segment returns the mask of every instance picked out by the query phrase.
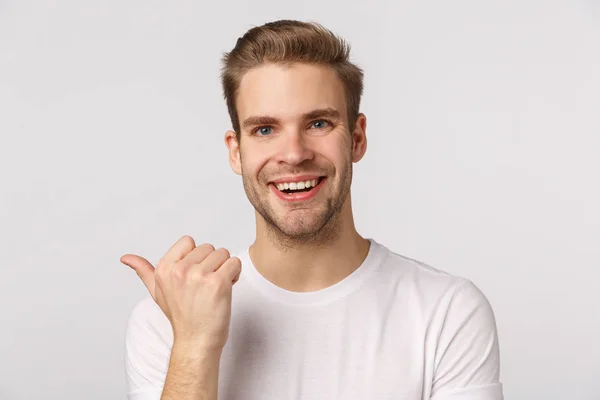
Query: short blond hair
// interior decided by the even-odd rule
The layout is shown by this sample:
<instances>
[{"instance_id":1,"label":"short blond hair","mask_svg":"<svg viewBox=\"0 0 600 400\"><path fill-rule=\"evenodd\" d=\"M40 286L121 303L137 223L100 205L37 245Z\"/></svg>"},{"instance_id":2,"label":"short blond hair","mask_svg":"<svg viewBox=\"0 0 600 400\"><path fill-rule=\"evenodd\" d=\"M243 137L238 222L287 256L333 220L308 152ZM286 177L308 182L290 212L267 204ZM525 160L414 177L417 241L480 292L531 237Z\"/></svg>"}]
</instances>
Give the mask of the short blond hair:
<instances>
[{"instance_id":1,"label":"short blond hair","mask_svg":"<svg viewBox=\"0 0 600 400\"><path fill-rule=\"evenodd\" d=\"M350 47L347 42L319 24L314 22L304 22L293 20L279 20L252 28L239 38L233 50L223 56L222 61L221 81L224 95L233 128L239 139L240 131L240 123L236 106L236 98L242 77L251 69L266 63L279 63L283 64L296 62L325 65L334 69L341 80L345 90L349 129L353 132L355 121L359 114L361 97L363 92L363 70L349 60L350 54Z\"/></svg>"}]
</instances>

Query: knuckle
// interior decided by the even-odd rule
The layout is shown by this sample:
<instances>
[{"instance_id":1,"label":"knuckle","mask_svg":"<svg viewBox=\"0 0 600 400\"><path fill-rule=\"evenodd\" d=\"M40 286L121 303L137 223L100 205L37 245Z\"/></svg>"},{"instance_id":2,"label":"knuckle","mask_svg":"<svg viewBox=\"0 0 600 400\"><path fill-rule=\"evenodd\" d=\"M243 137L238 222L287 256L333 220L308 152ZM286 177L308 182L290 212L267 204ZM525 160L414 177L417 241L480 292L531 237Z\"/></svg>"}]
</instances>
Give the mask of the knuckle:
<instances>
[{"instance_id":1,"label":"knuckle","mask_svg":"<svg viewBox=\"0 0 600 400\"><path fill-rule=\"evenodd\" d=\"M178 268L189 269L190 267L193 263L187 258L184 258L180 260L175 264L174 268Z\"/></svg>"},{"instance_id":2,"label":"knuckle","mask_svg":"<svg viewBox=\"0 0 600 400\"><path fill-rule=\"evenodd\" d=\"M241 261L239 258L235 257L231 257L227 262L228 267L232 269L234 272L238 272L241 271Z\"/></svg>"},{"instance_id":3,"label":"knuckle","mask_svg":"<svg viewBox=\"0 0 600 400\"><path fill-rule=\"evenodd\" d=\"M206 281L206 275L199 269L194 269L189 273L189 277L191 281L198 283L204 284Z\"/></svg>"},{"instance_id":4,"label":"knuckle","mask_svg":"<svg viewBox=\"0 0 600 400\"><path fill-rule=\"evenodd\" d=\"M190 236L189 235L185 235L181 237L179 241L183 246L186 250L184 251L190 251L196 247L194 239Z\"/></svg>"},{"instance_id":5,"label":"knuckle","mask_svg":"<svg viewBox=\"0 0 600 400\"><path fill-rule=\"evenodd\" d=\"M172 274L173 278L177 280L181 280L185 279L185 272L183 272L181 268L174 268L172 272Z\"/></svg>"},{"instance_id":6,"label":"knuckle","mask_svg":"<svg viewBox=\"0 0 600 400\"><path fill-rule=\"evenodd\" d=\"M196 247L198 248L198 249L209 252L209 253L215 251L215 249L213 245L209 243L204 243Z\"/></svg>"},{"instance_id":7,"label":"knuckle","mask_svg":"<svg viewBox=\"0 0 600 400\"><path fill-rule=\"evenodd\" d=\"M188 235L183 235L180 240L184 243L189 244L189 243L193 243L194 241L192 237Z\"/></svg>"},{"instance_id":8,"label":"knuckle","mask_svg":"<svg viewBox=\"0 0 600 400\"><path fill-rule=\"evenodd\" d=\"M186 262L178 262L174 267L172 273L174 278L179 280L183 280L186 279L189 274L189 264Z\"/></svg>"},{"instance_id":9,"label":"knuckle","mask_svg":"<svg viewBox=\"0 0 600 400\"><path fill-rule=\"evenodd\" d=\"M219 248L219 249L215 251L218 252L220 256L226 257L227 260L230 256L230 252L227 249L223 248Z\"/></svg>"}]
</instances>

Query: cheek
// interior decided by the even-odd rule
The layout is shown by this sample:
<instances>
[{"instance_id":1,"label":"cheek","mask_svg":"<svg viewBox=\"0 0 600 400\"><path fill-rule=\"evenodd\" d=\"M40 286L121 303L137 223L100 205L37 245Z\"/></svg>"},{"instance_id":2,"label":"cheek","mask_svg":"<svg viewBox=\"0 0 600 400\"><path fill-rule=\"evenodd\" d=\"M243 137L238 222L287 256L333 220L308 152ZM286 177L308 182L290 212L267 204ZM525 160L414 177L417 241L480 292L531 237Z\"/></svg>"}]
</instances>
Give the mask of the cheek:
<instances>
[{"instance_id":1,"label":"cheek","mask_svg":"<svg viewBox=\"0 0 600 400\"><path fill-rule=\"evenodd\" d=\"M333 140L322 147L320 152L322 156L327 159L338 168L342 167L351 162L352 156L352 149L350 143L341 139L339 139L334 141Z\"/></svg>"},{"instance_id":2,"label":"cheek","mask_svg":"<svg viewBox=\"0 0 600 400\"><path fill-rule=\"evenodd\" d=\"M263 178L266 170L265 165L267 165L269 158L262 156L258 153L249 152L244 154L241 158L241 162L243 174L252 179L259 179L259 180Z\"/></svg>"}]
</instances>

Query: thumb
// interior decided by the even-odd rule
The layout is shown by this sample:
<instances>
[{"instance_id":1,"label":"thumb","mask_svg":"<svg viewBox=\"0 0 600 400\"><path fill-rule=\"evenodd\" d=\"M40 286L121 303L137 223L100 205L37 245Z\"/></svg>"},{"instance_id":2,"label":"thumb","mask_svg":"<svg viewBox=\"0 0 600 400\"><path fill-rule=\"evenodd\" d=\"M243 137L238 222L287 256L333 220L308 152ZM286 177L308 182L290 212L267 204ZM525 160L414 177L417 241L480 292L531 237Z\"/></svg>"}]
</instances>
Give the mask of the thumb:
<instances>
[{"instance_id":1,"label":"thumb","mask_svg":"<svg viewBox=\"0 0 600 400\"><path fill-rule=\"evenodd\" d=\"M154 300L156 300L155 295L155 282L154 271L155 269L149 261L142 257L136 255L130 254L126 254L121 257L120 261L134 270L139 277L147 288Z\"/></svg>"}]
</instances>

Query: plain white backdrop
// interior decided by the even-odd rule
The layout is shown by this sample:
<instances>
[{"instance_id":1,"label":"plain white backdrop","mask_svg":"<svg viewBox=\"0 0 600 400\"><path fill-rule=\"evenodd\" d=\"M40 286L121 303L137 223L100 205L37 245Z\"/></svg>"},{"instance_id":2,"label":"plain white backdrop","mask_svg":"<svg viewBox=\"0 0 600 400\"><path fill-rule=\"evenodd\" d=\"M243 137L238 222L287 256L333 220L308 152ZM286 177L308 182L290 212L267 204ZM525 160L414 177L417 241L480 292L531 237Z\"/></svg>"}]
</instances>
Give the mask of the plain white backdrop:
<instances>
[{"instance_id":1,"label":"plain white backdrop","mask_svg":"<svg viewBox=\"0 0 600 400\"><path fill-rule=\"evenodd\" d=\"M239 178L229 168L223 136L230 125L219 83L220 58L249 27L282 18L318 21L346 38L353 46L353 58L366 72L362 111L368 116L368 152L354 168L353 199L358 230L397 252L474 281L490 299L498 322L506 400L600 400L600 3L596 1L372 1L157 1L32 1L0 0L0 324L0 400L45 399L69 400L124 399L125 387L123 353L125 324L131 308L147 291L134 272L118 261L123 253L137 253L154 262L183 234L236 251L253 240L254 215Z\"/></svg>"}]
</instances>

